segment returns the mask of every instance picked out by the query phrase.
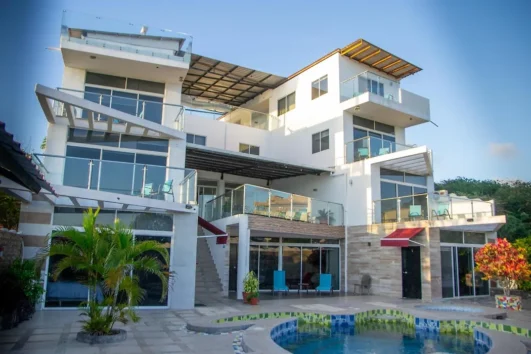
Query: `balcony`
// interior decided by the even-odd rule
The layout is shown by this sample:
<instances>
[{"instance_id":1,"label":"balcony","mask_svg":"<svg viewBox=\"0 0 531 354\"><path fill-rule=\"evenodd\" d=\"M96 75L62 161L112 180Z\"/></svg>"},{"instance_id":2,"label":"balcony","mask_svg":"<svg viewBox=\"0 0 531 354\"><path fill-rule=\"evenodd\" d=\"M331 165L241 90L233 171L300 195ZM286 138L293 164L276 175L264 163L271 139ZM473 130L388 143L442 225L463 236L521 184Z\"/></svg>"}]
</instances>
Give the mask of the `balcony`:
<instances>
[{"instance_id":1,"label":"balcony","mask_svg":"<svg viewBox=\"0 0 531 354\"><path fill-rule=\"evenodd\" d=\"M399 81L390 80L374 73L367 71L341 82L340 87L340 100L343 110L358 116L370 118L390 125L402 127L408 127L426 122L430 120L429 100L400 88Z\"/></svg>"},{"instance_id":2,"label":"balcony","mask_svg":"<svg viewBox=\"0 0 531 354\"><path fill-rule=\"evenodd\" d=\"M173 128L180 131L184 131L184 110L183 106L163 103L161 98L153 96L142 95L138 95L138 99L126 97L134 95L129 93L118 91L112 91L112 94L105 94L97 91L103 91L103 89L94 89L90 91L82 91L63 88L58 88L57 90L71 95L79 97L102 106L111 108L136 117L159 124L163 124L163 117L174 123ZM109 117L105 115L96 113L91 115L91 111L80 107L73 107L72 113L72 117L76 119L91 119L95 122L108 122ZM56 116L68 118L69 113L64 103L59 101L53 100L53 107ZM112 119L112 124L125 124L125 122L118 119Z\"/></svg>"},{"instance_id":3,"label":"balcony","mask_svg":"<svg viewBox=\"0 0 531 354\"><path fill-rule=\"evenodd\" d=\"M85 189L89 191L100 191L151 199L190 204L195 204L197 179L197 170L181 168L103 160L43 154L34 154L33 159L43 173L46 180L55 185L61 185Z\"/></svg>"},{"instance_id":4,"label":"balcony","mask_svg":"<svg viewBox=\"0 0 531 354\"><path fill-rule=\"evenodd\" d=\"M494 216L494 203L491 201L483 201L479 199L469 199L465 197L460 197L453 195L443 196L436 193L431 195L427 194L420 194L395 198L377 200L373 201L373 216L372 220L374 224L394 222L400 222L422 220L439 220L470 219Z\"/></svg>"},{"instance_id":5,"label":"balcony","mask_svg":"<svg viewBox=\"0 0 531 354\"><path fill-rule=\"evenodd\" d=\"M205 217L208 221L212 221L240 214L246 214L257 215L274 218L335 226L339 226L343 225L343 208L342 204L323 201L308 197L266 188L245 184L220 196L206 203L204 213Z\"/></svg>"},{"instance_id":6,"label":"balcony","mask_svg":"<svg viewBox=\"0 0 531 354\"><path fill-rule=\"evenodd\" d=\"M60 46L65 66L103 73L160 82L178 81L180 76L184 77L189 67L192 50L192 37L186 34L144 25L118 21L97 16L64 10L61 28Z\"/></svg>"},{"instance_id":7,"label":"balcony","mask_svg":"<svg viewBox=\"0 0 531 354\"><path fill-rule=\"evenodd\" d=\"M414 148L416 146L412 146L398 143L375 137L368 136L363 138L358 139L345 143L345 163L350 163L389 154Z\"/></svg>"},{"instance_id":8,"label":"balcony","mask_svg":"<svg viewBox=\"0 0 531 354\"><path fill-rule=\"evenodd\" d=\"M185 116L195 116L218 121L245 126L268 131L274 130L280 127L280 120L276 116L246 108L215 102L209 102L188 98L183 96L182 103L185 107Z\"/></svg>"}]
</instances>

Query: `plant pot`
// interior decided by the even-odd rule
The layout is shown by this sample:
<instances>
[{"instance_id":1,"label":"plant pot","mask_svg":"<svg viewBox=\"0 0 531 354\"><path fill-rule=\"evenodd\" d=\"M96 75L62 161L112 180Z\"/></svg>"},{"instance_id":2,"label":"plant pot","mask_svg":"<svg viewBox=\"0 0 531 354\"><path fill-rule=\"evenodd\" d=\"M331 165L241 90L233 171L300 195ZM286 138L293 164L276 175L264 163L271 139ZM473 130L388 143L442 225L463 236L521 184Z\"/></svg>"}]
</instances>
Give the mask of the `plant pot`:
<instances>
[{"instance_id":1,"label":"plant pot","mask_svg":"<svg viewBox=\"0 0 531 354\"><path fill-rule=\"evenodd\" d=\"M91 344L106 344L120 342L127 340L127 332L121 328L117 330L113 330L113 333L106 335L96 335L86 332L82 331L77 333L76 337L76 341Z\"/></svg>"},{"instance_id":2,"label":"plant pot","mask_svg":"<svg viewBox=\"0 0 531 354\"><path fill-rule=\"evenodd\" d=\"M243 292L242 293L243 297L243 301L244 303L248 303L247 297L249 293Z\"/></svg>"},{"instance_id":3,"label":"plant pot","mask_svg":"<svg viewBox=\"0 0 531 354\"><path fill-rule=\"evenodd\" d=\"M496 307L502 309L508 309L512 310L519 311L522 309L521 301L521 297L519 296L514 296L496 295L495 297L496 303Z\"/></svg>"},{"instance_id":4,"label":"plant pot","mask_svg":"<svg viewBox=\"0 0 531 354\"><path fill-rule=\"evenodd\" d=\"M259 298L257 297L253 297L255 298L250 299L249 303L251 304L249 305L258 305L259 301Z\"/></svg>"}]
</instances>

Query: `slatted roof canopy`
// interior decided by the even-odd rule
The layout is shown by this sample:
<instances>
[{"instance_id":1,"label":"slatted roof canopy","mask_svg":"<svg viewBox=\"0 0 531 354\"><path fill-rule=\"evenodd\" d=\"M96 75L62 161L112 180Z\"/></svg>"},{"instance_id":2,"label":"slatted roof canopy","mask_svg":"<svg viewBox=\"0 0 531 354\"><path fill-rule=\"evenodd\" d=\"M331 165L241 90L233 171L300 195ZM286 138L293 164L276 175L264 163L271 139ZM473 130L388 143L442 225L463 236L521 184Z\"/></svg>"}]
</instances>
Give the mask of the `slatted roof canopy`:
<instances>
[{"instance_id":1,"label":"slatted roof canopy","mask_svg":"<svg viewBox=\"0 0 531 354\"><path fill-rule=\"evenodd\" d=\"M196 54L192 54L189 70L184 80L182 93L186 95L194 96L235 106L239 106L267 90L275 88L286 80L286 78L214 59Z\"/></svg>"},{"instance_id":2,"label":"slatted roof canopy","mask_svg":"<svg viewBox=\"0 0 531 354\"><path fill-rule=\"evenodd\" d=\"M284 162L253 155L212 148L202 146L193 144L187 144L186 155L186 168L196 169L262 179L269 180L292 177L311 174L312 175L319 175L322 173L329 173L333 170L322 169L303 165L288 164Z\"/></svg>"},{"instance_id":3,"label":"slatted roof canopy","mask_svg":"<svg viewBox=\"0 0 531 354\"><path fill-rule=\"evenodd\" d=\"M422 70L421 68L384 50L381 48L363 39L358 39L358 40L342 48L340 54L367 65L394 77L397 79L401 79L418 72Z\"/></svg>"}]
</instances>

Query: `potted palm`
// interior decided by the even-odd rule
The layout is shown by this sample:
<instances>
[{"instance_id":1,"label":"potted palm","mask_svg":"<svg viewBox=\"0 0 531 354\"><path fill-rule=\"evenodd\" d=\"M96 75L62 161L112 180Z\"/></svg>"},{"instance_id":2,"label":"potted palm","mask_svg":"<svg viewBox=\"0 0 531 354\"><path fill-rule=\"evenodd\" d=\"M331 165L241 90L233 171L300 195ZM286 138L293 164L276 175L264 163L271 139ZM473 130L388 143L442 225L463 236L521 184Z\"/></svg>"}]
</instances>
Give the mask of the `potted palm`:
<instances>
[{"instance_id":1,"label":"potted palm","mask_svg":"<svg viewBox=\"0 0 531 354\"><path fill-rule=\"evenodd\" d=\"M50 245L41 255L45 257L60 256L60 259L52 270L52 276L56 280L67 268L80 276L80 281L89 288L89 300L80 307L84 317L82 331L78 332L76 339L81 342L93 344L115 342L125 340L128 334L123 330L113 328L116 322L126 323L140 321L134 309L145 295L145 290L140 287L138 273L146 272L156 276L160 279L162 287L162 301L167 295L169 273L166 266L169 256L164 245L155 241L135 242L132 232L117 220L112 227L98 227L96 221L99 209L94 212L91 208L84 214L82 231L69 227L56 229L52 234ZM161 255L162 263L154 254Z\"/></svg>"},{"instance_id":2,"label":"potted palm","mask_svg":"<svg viewBox=\"0 0 531 354\"><path fill-rule=\"evenodd\" d=\"M250 303L254 305L258 304L258 289L259 283L258 279L253 271L250 271L245 277L243 282L243 286L244 290L242 296L243 294L243 299L244 303Z\"/></svg>"},{"instance_id":3,"label":"potted palm","mask_svg":"<svg viewBox=\"0 0 531 354\"><path fill-rule=\"evenodd\" d=\"M333 224L333 223L335 220L333 216L333 212L325 209L320 209L322 210L318 210L318 214L317 219L318 219L320 224Z\"/></svg>"},{"instance_id":4,"label":"potted palm","mask_svg":"<svg viewBox=\"0 0 531 354\"><path fill-rule=\"evenodd\" d=\"M496 295L496 304L497 308L516 310L521 310L521 297L517 296L510 296L510 290L516 287L517 282L530 279L531 275L531 267L527 262L525 249L514 246L505 239L497 239L495 244L489 243L482 247L475 255L476 271L480 272L484 274L484 279L495 280L503 289L505 295Z\"/></svg>"}]
</instances>

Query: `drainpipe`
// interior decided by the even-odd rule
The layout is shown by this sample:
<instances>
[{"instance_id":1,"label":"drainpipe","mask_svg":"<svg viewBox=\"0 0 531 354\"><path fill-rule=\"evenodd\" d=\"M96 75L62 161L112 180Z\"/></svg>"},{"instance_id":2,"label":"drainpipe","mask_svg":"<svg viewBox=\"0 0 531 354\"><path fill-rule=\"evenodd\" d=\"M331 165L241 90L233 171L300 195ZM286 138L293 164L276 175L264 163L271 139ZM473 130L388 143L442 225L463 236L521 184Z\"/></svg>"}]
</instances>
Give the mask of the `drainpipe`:
<instances>
[{"instance_id":1,"label":"drainpipe","mask_svg":"<svg viewBox=\"0 0 531 354\"><path fill-rule=\"evenodd\" d=\"M347 214L346 201L348 201L348 174L349 173L345 172L345 198L343 206L344 210L344 221L344 241L345 239L344 246L344 293L347 294L348 290L348 285L347 287L348 282L347 278L348 270L348 264L347 257L348 253L347 230Z\"/></svg>"}]
</instances>

